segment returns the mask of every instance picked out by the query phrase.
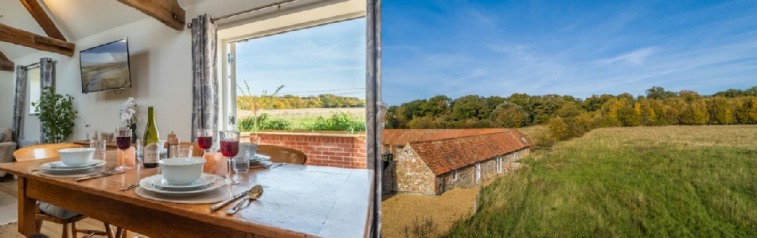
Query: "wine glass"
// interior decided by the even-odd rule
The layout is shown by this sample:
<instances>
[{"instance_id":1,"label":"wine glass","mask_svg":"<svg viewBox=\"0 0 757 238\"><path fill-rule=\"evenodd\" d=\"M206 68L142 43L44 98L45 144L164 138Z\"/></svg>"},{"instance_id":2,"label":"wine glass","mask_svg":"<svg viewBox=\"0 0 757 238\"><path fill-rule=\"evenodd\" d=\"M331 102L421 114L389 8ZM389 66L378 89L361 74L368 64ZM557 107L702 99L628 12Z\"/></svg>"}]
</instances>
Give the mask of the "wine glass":
<instances>
[{"instance_id":1,"label":"wine glass","mask_svg":"<svg viewBox=\"0 0 757 238\"><path fill-rule=\"evenodd\" d=\"M117 146L120 151L121 155L120 160L117 160L117 170L122 171L129 167L126 167L124 162L125 154L126 150L131 147L131 138L132 132L130 128L125 126L117 127L116 134L116 142Z\"/></svg>"},{"instance_id":2,"label":"wine glass","mask_svg":"<svg viewBox=\"0 0 757 238\"><path fill-rule=\"evenodd\" d=\"M213 139L212 130L210 129L195 129L196 139L196 144L197 142L199 148L203 149L203 155L208 152L208 150L212 147L213 143Z\"/></svg>"},{"instance_id":3,"label":"wine glass","mask_svg":"<svg viewBox=\"0 0 757 238\"><path fill-rule=\"evenodd\" d=\"M238 154L239 146L239 131L228 130L230 131L219 131L220 137L220 146L221 152L227 161L227 175L225 181L228 184L238 184L239 181L231 178L231 172L232 168L231 159Z\"/></svg>"}]
</instances>

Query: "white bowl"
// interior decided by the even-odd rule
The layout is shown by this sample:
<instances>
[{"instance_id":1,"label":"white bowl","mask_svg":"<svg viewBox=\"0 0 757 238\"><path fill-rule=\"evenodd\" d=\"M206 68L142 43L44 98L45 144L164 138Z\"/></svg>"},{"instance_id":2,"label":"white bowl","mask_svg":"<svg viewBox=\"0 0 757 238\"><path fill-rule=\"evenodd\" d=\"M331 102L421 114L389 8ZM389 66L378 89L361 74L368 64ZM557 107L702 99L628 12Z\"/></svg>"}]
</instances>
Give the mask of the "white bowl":
<instances>
[{"instance_id":1,"label":"white bowl","mask_svg":"<svg viewBox=\"0 0 757 238\"><path fill-rule=\"evenodd\" d=\"M87 163L92 160L94 153L96 149L94 148L69 148L63 149L58 150L60 156L60 160L65 164L69 166L78 166L83 165Z\"/></svg>"},{"instance_id":2,"label":"white bowl","mask_svg":"<svg viewBox=\"0 0 757 238\"><path fill-rule=\"evenodd\" d=\"M164 159L159 161L164 179L169 183L173 185L188 185L200 178L205 161L203 158L198 158L178 157L176 158Z\"/></svg>"}]
</instances>

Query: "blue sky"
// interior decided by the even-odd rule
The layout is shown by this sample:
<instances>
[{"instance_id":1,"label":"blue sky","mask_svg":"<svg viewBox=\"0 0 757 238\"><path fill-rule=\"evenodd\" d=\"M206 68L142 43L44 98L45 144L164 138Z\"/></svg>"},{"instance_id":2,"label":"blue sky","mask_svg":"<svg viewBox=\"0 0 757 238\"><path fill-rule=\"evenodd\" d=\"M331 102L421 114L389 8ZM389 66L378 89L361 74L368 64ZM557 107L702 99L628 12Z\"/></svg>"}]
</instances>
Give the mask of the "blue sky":
<instances>
[{"instance_id":1,"label":"blue sky","mask_svg":"<svg viewBox=\"0 0 757 238\"><path fill-rule=\"evenodd\" d=\"M364 98L365 72L365 18L351 20L254 39L237 44L237 84L244 86L243 79L249 82L251 94L258 95L265 91L270 95L281 85L285 85L278 95L288 95L308 96L328 93L343 96Z\"/></svg>"},{"instance_id":2,"label":"blue sky","mask_svg":"<svg viewBox=\"0 0 757 238\"><path fill-rule=\"evenodd\" d=\"M80 58L82 66L89 66L97 64L109 63L114 62L126 62L128 59L128 44L126 40L120 40L109 43L91 48L80 52L81 57Z\"/></svg>"},{"instance_id":3,"label":"blue sky","mask_svg":"<svg viewBox=\"0 0 757 238\"><path fill-rule=\"evenodd\" d=\"M673 91L687 89L707 94L730 88L745 89L757 85L757 1L458 1L420 1L384 0L382 8L382 47L383 101L390 105L444 94L454 98L470 94L507 96L517 92L532 94L566 94L583 98L596 94L617 94L625 92L639 95L652 86L660 86Z\"/></svg>"}]
</instances>

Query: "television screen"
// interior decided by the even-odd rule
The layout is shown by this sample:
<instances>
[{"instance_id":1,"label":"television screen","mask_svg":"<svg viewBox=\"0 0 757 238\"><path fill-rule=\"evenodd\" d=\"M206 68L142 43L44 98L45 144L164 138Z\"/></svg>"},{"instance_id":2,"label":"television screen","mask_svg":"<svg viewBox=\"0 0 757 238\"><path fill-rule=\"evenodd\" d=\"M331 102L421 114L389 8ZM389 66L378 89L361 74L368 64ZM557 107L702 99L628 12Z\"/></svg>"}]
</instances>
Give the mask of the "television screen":
<instances>
[{"instance_id":1,"label":"television screen","mask_svg":"<svg viewBox=\"0 0 757 238\"><path fill-rule=\"evenodd\" d=\"M82 92L85 93L116 89L131 88L131 83L129 67L129 55L127 39L123 39L112 42L81 51L80 52L81 77L82 85Z\"/></svg>"}]
</instances>

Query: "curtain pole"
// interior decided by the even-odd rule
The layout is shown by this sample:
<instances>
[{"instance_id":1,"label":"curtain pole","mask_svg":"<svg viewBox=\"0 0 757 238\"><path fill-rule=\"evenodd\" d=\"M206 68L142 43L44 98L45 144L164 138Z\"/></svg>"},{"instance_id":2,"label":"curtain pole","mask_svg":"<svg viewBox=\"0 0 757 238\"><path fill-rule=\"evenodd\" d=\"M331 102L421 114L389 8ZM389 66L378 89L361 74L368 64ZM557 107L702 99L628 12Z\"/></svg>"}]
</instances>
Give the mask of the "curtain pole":
<instances>
[{"instance_id":1,"label":"curtain pole","mask_svg":"<svg viewBox=\"0 0 757 238\"><path fill-rule=\"evenodd\" d=\"M284 1L269 4L261 6L230 14L214 18L211 18L211 22L215 22L219 20L223 20L228 18L232 18L237 16L242 15L261 10L269 8L274 6L278 6L280 10L281 5L297 1L298 0L282 0ZM192 24L191 22L186 24L188 28L192 28Z\"/></svg>"}]
</instances>

